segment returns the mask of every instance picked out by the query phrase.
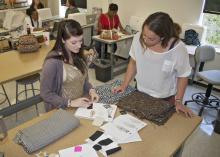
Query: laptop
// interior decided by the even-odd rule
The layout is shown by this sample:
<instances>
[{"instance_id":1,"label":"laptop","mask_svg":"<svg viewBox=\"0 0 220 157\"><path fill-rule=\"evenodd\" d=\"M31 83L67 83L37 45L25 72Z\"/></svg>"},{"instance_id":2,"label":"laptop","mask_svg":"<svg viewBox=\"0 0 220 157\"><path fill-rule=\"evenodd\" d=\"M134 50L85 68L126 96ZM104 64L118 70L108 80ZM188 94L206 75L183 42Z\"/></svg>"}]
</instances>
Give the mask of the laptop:
<instances>
[{"instance_id":1,"label":"laptop","mask_svg":"<svg viewBox=\"0 0 220 157\"><path fill-rule=\"evenodd\" d=\"M96 19L96 14L88 14L87 16L86 14L86 19L87 25L92 24L94 24Z\"/></svg>"}]
</instances>

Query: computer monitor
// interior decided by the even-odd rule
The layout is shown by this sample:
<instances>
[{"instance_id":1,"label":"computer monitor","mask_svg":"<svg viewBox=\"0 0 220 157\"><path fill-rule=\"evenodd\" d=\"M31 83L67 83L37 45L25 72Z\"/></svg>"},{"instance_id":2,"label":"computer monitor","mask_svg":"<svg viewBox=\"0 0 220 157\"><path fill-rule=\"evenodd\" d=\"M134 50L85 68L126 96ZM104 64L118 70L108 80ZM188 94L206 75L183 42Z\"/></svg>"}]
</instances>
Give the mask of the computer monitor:
<instances>
[{"instance_id":1,"label":"computer monitor","mask_svg":"<svg viewBox=\"0 0 220 157\"><path fill-rule=\"evenodd\" d=\"M79 8L87 9L87 0L75 0L76 7ZM64 6L66 5L66 0L61 0L61 5Z\"/></svg>"}]
</instances>

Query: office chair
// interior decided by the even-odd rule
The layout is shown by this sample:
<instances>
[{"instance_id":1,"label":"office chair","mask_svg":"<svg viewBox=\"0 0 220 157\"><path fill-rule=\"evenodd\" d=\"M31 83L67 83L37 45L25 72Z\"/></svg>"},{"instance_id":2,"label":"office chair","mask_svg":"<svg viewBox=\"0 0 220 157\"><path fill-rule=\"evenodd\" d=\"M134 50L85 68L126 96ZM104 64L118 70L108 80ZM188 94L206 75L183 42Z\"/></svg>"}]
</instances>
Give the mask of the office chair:
<instances>
[{"instance_id":1,"label":"office chair","mask_svg":"<svg viewBox=\"0 0 220 157\"><path fill-rule=\"evenodd\" d=\"M204 81L209 84L208 85L206 91L206 93L196 93L192 95L192 100L185 101L184 105L187 105L189 103L194 102L198 105L202 107L201 108L199 112L199 116L201 116L203 112L204 108L210 108L218 110L220 106L219 107L220 102L219 98L213 95L211 95L211 90L212 92L213 85L220 85L220 70L208 70L206 71L198 72L198 76Z\"/></svg>"},{"instance_id":2,"label":"office chair","mask_svg":"<svg viewBox=\"0 0 220 157\"><path fill-rule=\"evenodd\" d=\"M190 77L191 81L190 79L190 83L191 85L194 81L196 77L197 73L198 72L202 71L205 64L205 62L211 61L214 60L216 51L215 52L215 48L211 46L205 45L204 46L200 46L196 48L195 52L194 61L195 63L193 67L192 68L192 73Z\"/></svg>"}]
</instances>

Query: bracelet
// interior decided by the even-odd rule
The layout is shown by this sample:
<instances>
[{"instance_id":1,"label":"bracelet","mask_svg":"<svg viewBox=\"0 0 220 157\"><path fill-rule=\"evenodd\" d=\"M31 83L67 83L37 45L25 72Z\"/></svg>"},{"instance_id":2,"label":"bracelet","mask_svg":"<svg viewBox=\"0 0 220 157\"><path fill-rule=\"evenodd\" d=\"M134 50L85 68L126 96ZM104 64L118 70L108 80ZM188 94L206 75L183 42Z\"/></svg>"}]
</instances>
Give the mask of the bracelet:
<instances>
[{"instance_id":1,"label":"bracelet","mask_svg":"<svg viewBox=\"0 0 220 157\"><path fill-rule=\"evenodd\" d=\"M94 89L93 87L89 89L89 95L91 92L91 90L95 90L96 92L95 87Z\"/></svg>"},{"instance_id":2,"label":"bracelet","mask_svg":"<svg viewBox=\"0 0 220 157\"><path fill-rule=\"evenodd\" d=\"M69 98L68 102L67 107L70 107L71 103L71 100Z\"/></svg>"},{"instance_id":3,"label":"bracelet","mask_svg":"<svg viewBox=\"0 0 220 157\"><path fill-rule=\"evenodd\" d=\"M175 99L175 102L180 103L182 103L182 99Z\"/></svg>"}]
</instances>

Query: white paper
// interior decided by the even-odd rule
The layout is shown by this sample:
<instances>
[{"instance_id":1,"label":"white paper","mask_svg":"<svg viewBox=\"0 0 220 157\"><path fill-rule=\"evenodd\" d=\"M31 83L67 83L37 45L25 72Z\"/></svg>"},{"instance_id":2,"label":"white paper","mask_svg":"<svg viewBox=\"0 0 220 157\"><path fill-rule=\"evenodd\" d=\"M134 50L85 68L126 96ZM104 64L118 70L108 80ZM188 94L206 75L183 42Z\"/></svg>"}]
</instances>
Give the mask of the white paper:
<instances>
[{"instance_id":1,"label":"white paper","mask_svg":"<svg viewBox=\"0 0 220 157\"><path fill-rule=\"evenodd\" d=\"M93 120L97 117L99 118L103 118L104 120L104 121L108 122L113 120L117 107L116 105L111 105L99 103L93 103L93 109L82 108L78 108L75 113L76 118L77 117Z\"/></svg>"},{"instance_id":2,"label":"white paper","mask_svg":"<svg viewBox=\"0 0 220 157\"><path fill-rule=\"evenodd\" d=\"M79 152L75 152L74 148L76 147L72 147L61 150L59 150L59 153L60 157L89 157L87 156L92 157L98 157L97 153L96 152L92 147L92 146L88 144L79 145L82 147L82 150Z\"/></svg>"},{"instance_id":3,"label":"white paper","mask_svg":"<svg viewBox=\"0 0 220 157\"><path fill-rule=\"evenodd\" d=\"M147 124L136 118L128 114L124 115L121 115L113 120L113 121L106 124L101 127L105 132L107 134L108 134L113 137L113 138L116 142L120 144L125 143L141 141L141 137L139 136L138 131L147 125Z\"/></svg>"},{"instance_id":4,"label":"white paper","mask_svg":"<svg viewBox=\"0 0 220 157\"><path fill-rule=\"evenodd\" d=\"M115 119L113 122L116 126L116 124L124 127L130 131L133 132L137 132L143 128L147 125L146 123L128 114L124 114L126 115L121 115L116 118Z\"/></svg>"}]
</instances>

